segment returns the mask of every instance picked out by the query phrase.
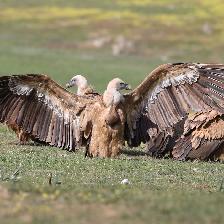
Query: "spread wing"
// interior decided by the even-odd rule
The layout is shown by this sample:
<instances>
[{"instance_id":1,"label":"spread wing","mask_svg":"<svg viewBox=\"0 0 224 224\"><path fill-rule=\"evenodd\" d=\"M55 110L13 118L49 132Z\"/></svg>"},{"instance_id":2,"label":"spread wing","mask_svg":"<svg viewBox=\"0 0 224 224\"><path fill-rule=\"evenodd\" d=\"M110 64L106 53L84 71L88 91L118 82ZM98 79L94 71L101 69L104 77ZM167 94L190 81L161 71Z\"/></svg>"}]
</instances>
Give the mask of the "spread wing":
<instances>
[{"instance_id":1,"label":"spread wing","mask_svg":"<svg viewBox=\"0 0 224 224\"><path fill-rule=\"evenodd\" d=\"M224 112L224 65L215 64L176 63L178 64L169 64L161 65L156 69L135 89L130 93L125 96L126 100L127 116L127 122L125 130L125 137L131 147L137 146L144 142L157 145L155 147L160 147L162 151L165 149L169 141L167 139L171 136L178 135L177 130L184 125L182 121L186 119L188 115L201 112L208 112L214 110L221 114Z\"/></svg>"},{"instance_id":2,"label":"spread wing","mask_svg":"<svg viewBox=\"0 0 224 224\"><path fill-rule=\"evenodd\" d=\"M22 128L25 132L29 133L32 138L45 142L53 146L65 148L71 150L75 149L81 140L80 129L79 114L86 109L85 108L89 101L89 99L82 97L80 97L67 91L55 82L45 75L29 75L22 75L6 76L0 77L0 122L10 124L15 124Z\"/></svg>"}]
</instances>

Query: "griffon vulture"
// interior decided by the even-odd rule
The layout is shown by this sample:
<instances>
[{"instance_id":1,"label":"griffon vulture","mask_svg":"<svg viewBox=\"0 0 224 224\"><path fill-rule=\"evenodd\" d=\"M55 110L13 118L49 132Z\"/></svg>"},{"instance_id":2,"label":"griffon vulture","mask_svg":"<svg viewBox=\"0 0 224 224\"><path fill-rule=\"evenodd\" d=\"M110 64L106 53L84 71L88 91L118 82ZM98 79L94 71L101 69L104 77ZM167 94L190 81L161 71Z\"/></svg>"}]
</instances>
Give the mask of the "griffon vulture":
<instances>
[{"instance_id":1,"label":"griffon vulture","mask_svg":"<svg viewBox=\"0 0 224 224\"><path fill-rule=\"evenodd\" d=\"M75 150L80 145L85 145L89 156L114 157L119 154L126 140L130 147L138 147L142 142L147 144L152 155L163 155L168 151L175 159L207 159L213 156L219 157L223 155L222 145L223 141L224 83L224 65L216 64L175 63L162 65L152 71L140 85L128 94L122 95L119 90L129 87L122 80L115 79L109 83L107 89L102 96L92 97L76 95L68 92L48 77L44 75L0 76L0 122L14 122L25 130L33 138L47 143L51 145L71 150Z\"/></svg>"}]
</instances>

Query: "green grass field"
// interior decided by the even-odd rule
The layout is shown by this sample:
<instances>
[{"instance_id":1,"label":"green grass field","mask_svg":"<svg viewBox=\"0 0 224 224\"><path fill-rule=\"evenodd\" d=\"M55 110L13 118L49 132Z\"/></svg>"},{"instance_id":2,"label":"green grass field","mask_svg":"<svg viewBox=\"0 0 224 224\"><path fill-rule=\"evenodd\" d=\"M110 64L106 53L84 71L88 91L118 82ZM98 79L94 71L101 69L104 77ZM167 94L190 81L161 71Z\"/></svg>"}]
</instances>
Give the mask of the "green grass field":
<instances>
[{"instance_id":1,"label":"green grass field","mask_svg":"<svg viewBox=\"0 0 224 224\"><path fill-rule=\"evenodd\" d=\"M224 47L223 15L224 5L222 0L188 1L172 0L168 1L136 0L101 0L72 1L58 0L37 1L31 0L5 0L0 2L0 74L46 73L58 82L63 85L75 74L80 73L86 75L94 87L101 92L105 89L107 82L117 75L135 87L157 65L168 62L190 61L203 62L215 62L224 63L223 47ZM168 159L156 160L145 155L144 148L125 149L119 159L85 159L83 152L71 153L55 148L30 145L23 146L17 145L15 134L7 130L6 126L0 125L0 223L97 223L172 223L224 223L223 207L224 203L224 164L208 162L179 162ZM119 54L115 55L113 51L122 38L131 45L122 47ZM127 177L131 185L121 185L121 181Z\"/></svg>"}]
</instances>

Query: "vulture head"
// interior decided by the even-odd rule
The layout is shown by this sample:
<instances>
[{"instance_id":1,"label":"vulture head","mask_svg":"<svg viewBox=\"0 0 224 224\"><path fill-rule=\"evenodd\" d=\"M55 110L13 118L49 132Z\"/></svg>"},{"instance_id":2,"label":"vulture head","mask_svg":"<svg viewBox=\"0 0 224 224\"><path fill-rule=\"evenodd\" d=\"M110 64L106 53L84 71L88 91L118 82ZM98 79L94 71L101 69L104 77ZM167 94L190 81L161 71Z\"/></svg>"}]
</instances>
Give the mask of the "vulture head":
<instances>
[{"instance_id":1,"label":"vulture head","mask_svg":"<svg viewBox=\"0 0 224 224\"><path fill-rule=\"evenodd\" d=\"M88 88L88 84L87 80L84 76L80 75L75 75L66 85L67 88L70 88L74 86L77 86L78 90L77 88L77 95L83 95L84 90Z\"/></svg>"},{"instance_id":2,"label":"vulture head","mask_svg":"<svg viewBox=\"0 0 224 224\"><path fill-rule=\"evenodd\" d=\"M107 90L112 90L112 91L116 90L117 91L126 90L130 90L130 88L129 84L126 83L119 78L115 78L109 82L107 88Z\"/></svg>"},{"instance_id":3,"label":"vulture head","mask_svg":"<svg viewBox=\"0 0 224 224\"><path fill-rule=\"evenodd\" d=\"M111 80L108 85L106 90L103 95L103 101L106 107L115 106L117 106L119 103L124 101L124 97L123 96L120 92L122 90L130 90L130 88L129 84L125 83L125 82L118 78L114 78L116 79Z\"/></svg>"}]
</instances>

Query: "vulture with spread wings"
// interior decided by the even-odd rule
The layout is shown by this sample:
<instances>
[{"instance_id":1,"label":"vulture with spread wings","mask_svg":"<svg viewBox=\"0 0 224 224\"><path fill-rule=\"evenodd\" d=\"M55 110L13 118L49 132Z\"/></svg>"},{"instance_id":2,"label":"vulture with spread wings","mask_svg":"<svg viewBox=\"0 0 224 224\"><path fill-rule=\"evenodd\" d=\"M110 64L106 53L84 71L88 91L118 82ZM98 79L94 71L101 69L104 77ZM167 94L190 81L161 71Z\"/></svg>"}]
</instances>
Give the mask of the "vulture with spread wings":
<instances>
[{"instance_id":1,"label":"vulture with spread wings","mask_svg":"<svg viewBox=\"0 0 224 224\"><path fill-rule=\"evenodd\" d=\"M162 65L152 71L140 85L128 94L122 95L119 90L128 89L128 85L118 78L111 81L103 95L80 96L67 91L45 75L34 75L6 76L0 77L0 122L15 123L28 134L32 139L40 141L50 145L72 150L85 145L88 156L115 157L120 153L126 141L130 147L138 147L142 142L146 144L151 155L159 157L169 154L173 157L180 160L191 159L205 159L214 158L219 159L223 158L224 124L223 120L224 106L224 65L218 64L175 63Z\"/></svg>"},{"instance_id":2,"label":"vulture with spread wings","mask_svg":"<svg viewBox=\"0 0 224 224\"><path fill-rule=\"evenodd\" d=\"M72 88L70 87L76 86L77 87L77 91L76 94L79 95L86 95L90 96L93 95L97 95L99 94L95 92L91 86L90 87L87 80L84 76L80 75L75 75L66 85L67 88ZM23 145L25 144L31 139L37 143L43 143L44 145L44 142L40 142L38 139L34 139L23 127L18 125L18 123L14 120L10 119L12 120L7 121L6 126L7 124L8 128L15 132L19 140L19 144Z\"/></svg>"}]
</instances>

